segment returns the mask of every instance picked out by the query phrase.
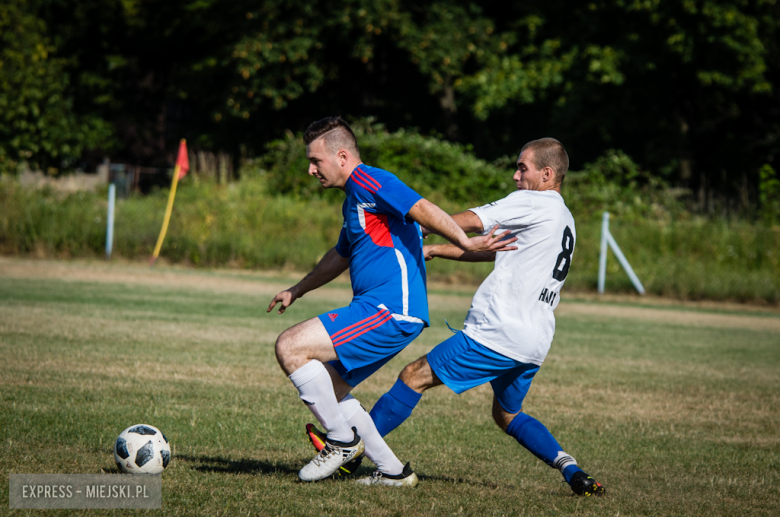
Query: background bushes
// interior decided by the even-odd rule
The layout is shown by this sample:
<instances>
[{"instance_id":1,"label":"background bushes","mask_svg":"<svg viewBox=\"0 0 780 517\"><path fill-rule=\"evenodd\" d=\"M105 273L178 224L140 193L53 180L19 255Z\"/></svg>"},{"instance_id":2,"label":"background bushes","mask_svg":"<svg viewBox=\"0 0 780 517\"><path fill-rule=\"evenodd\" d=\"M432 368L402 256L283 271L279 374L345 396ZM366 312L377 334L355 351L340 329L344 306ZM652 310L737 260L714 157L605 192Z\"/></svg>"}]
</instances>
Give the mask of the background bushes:
<instances>
[{"instance_id":1,"label":"background bushes","mask_svg":"<svg viewBox=\"0 0 780 517\"><path fill-rule=\"evenodd\" d=\"M680 298L780 302L780 229L766 214L752 222L743 218L694 216L685 208L686 191L673 188L643 171L621 151L609 151L582 170L568 173L562 194L576 219L578 240L567 288L594 291L597 279L601 215L604 210L612 214L611 231L649 293ZM169 261L201 266L310 269L336 241L341 225L341 191L324 190L306 174L305 148L297 135L290 135L269 145L266 154L243 167L240 181L225 186L187 176L180 185L162 256ZM466 147L407 131L387 132L377 125L357 126L363 161L390 170L415 189L452 213L495 200L513 191L514 157L505 157L491 163L478 159ZM63 195L51 189L35 190L23 188L14 178L5 176L0 185L0 251L5 254L77 257L102 255L105 246L106 190ZM114 252L129 259L146 259L151 255L161 224L168 192L160 189L147 196L117 201ZM478 283L491 271L492 265L433 261L428 264L431 279ZM633 291L631 284L613 256L609 258L607 288L611 291Z\"/></svg>"}]
</instances>

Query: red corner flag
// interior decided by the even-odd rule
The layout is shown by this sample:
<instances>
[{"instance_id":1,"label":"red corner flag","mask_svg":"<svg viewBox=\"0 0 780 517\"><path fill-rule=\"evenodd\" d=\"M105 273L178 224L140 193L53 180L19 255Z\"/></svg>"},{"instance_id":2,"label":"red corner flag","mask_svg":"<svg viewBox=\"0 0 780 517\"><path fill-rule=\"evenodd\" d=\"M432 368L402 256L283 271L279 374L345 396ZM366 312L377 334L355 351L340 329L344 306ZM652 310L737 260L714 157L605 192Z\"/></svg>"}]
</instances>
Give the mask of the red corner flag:
<instances>
[{"instance_id":1,"label":"red corner flag","mask_svg":"<svg viewBox=\"0 0 780 517\"><path fill-rule=\"evenodd\" d=\"M189 170L189 165L187 149L186 145L186 141L182 139L180 143L176 164L179 168L179 179L183 178Z\"/></svg>"},{"instance_id":2,"label":"red corner flag","mask_svg":"<svg viewBox=\"0 0 780 517\"><path fill-rule=\"evenodd\" d=\"M188 155L187 153L186 142L183 138L180 142L179 151L172 179L172 183L167 206L161 231L150 262L150 266L153 266L159 255L168 226L171 214L177 186L178 180L184 177L187 173L189 169Z\"/></svg>"}]
</instances>

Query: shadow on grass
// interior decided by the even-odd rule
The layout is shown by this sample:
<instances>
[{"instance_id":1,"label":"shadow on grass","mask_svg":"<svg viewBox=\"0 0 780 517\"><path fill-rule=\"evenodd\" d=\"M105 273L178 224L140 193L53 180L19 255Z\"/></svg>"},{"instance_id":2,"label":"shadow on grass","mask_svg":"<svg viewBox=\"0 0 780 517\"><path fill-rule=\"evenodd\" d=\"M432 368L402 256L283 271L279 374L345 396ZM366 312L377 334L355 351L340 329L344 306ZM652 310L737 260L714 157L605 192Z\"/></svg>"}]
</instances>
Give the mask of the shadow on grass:
<instances>
[{"instance_id":1,"label":"shadow on grass","mask_svg":"<svg viewBox=\"0 0 780 517\"><path fill-rule=\"evenodd\" d=\"M199 472L222 473L267 474L289 474L297 476L300 468L286 463L274 463L266 461L251 459L230 459L222 457L210 456L177 455L177 460L190 462L198 464L192 468ZM422 481L438 482L456 484L463 484L491 489L515 489L519 487L509 484L499 484L460 477L419 474L418 478ZM350 479L357 479L370 474L373 469L362 466L353 476L345 477L335 477L333 481L344 481Z\"/></svg>"},{"instance_id":2,"label":"shadow on grass","mask_svg":"<svg viewBox=\"0 0 780 517\"><path fill-rule=\"evenodd\" d=\"M226 473L263 474L298 474L299 468L288 464L275 462L275 463L260 460L250 459L239 459L235 460L222 457L210 456L201 456L177 455L177 460L181 460L200 464L192 468L198 471L203 472Z\"/></svg>"},{"instance_id":3,"label":"shadow on grass","mask_svg":"<svg viewBox=\"0 0 780 517\"><path fill-rule=\"evenodd\" d=\"M511 484L504 484L506 483L499 484L460 477L456 477L433 475L418 474L419 481L431 481L456 484L463 484L491 489L517 489L518 487Z\"/></svg>"}]
</instances>

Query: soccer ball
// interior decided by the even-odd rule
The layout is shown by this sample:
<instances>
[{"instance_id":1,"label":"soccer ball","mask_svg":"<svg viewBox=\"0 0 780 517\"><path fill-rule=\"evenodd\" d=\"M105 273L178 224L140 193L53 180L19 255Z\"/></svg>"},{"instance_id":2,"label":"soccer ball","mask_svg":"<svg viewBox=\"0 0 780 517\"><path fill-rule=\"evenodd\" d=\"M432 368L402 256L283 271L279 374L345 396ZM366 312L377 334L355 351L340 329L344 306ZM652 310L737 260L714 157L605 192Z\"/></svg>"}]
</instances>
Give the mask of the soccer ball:
<instances>
[{"instance_id":1,"label":"soccer ball","mask_svg":"<svg viewBox=\"0 0 780 517\"><path fill-rule=\"evenodd\" d=\"M123 473L142 474L159 474L167 467L171 455L168 440L160 430L150 425L140 424L126 428L116 439L114 447L114 458L118 467Z\"/></svg>"}]
</instances>

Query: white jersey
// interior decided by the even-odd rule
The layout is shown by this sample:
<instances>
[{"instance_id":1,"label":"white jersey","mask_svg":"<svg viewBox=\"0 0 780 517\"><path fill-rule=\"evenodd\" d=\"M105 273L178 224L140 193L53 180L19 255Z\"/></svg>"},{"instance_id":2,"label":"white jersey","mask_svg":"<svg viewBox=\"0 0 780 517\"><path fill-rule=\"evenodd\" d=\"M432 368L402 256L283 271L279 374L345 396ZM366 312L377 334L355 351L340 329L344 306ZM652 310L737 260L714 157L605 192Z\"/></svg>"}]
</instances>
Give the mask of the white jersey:
<instances>
[{"instance_id":1,"label":"white jersey","mask_svg":"<svg viewBox=\"0 0 780 517\"><path fill-rule=\"evenodd\" d=\"M569 271L576 238L574 220L561 195L554 190L542 191L519 190L500 200L471 210L481 219L484 231L488 231L498 223L500 232L508 230L519 239L515 243L517 250L496 253L494 269L475 294L465 322L464 333L479 343L505 356L525 363L542 364L549 350L555 329L554 309L558 306L560 290Z\"/></svg>"}]
</instances>

